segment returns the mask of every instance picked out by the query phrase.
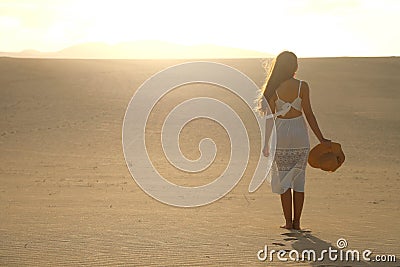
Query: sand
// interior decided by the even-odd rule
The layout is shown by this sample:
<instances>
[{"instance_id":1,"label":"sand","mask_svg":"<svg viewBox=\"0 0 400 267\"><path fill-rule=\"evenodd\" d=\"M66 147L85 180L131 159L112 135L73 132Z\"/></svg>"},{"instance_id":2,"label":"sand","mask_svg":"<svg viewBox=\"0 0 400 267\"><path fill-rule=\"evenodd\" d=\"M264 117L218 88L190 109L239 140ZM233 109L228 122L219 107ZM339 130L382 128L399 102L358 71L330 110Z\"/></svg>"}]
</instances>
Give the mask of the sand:
<instances>
[{"instance_id":1,"label":"sand","mask_svg":"<svg viewBox=\"0 0 400 267\"><path fill-rule=\"evenodd\" d=\"M125 164L121 141L122 126L125 110L134 92L147 78L166 67L182 62L177 60L73 60L0 58L0 266L111 265L160 266L400 266L400 214L398 210L400 202L400 118L398 104L400 100L400 58L337 58L301 59L297 77L309 81L314 112L325 136L341 143L346 156L345 164L333 174L307 167L306 196L302 222L303 232L283 230L278 227L283 221L279 197L271 192L269 185L265 183L254 194L247 191L255 163L250 164L239 184L222 199L207 206L184 209L162 204L144 193L131 177ZM223 170L229 146L224 132L215 124L201 120L186 129L186 137L181 140L184 153L194 158L199 154L192 148L200 137L210 135L220 142L219 161L210 171L191 181L182 180L182 174L170 167L159 153L157 129L166 110L162 110L153 117L151 149L161 171L176 183L203 184L209 182ZM273 261L259 262L256 253L267 245L269 249L314 249L318 251L335 245L338 238L346 238L349 249L372 250L374 254L394 254L398 263L354 262L279 262L275 256ZM259 85L263 83L264 74L261 59L217 60L241 70ZM197 91L192 88L170 97L174 101L185 98L185 93ZM312 146L317 140L311 135Z\"/></svg>"}]
</instances>

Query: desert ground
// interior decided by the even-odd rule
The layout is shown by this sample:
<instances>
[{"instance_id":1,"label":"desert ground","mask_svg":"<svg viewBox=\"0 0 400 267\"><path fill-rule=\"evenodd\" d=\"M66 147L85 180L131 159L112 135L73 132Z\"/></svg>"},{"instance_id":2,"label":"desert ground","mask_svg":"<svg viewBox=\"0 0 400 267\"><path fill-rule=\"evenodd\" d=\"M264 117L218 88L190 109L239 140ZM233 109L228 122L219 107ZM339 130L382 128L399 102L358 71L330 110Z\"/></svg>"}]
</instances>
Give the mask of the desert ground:
<instances>
[{"instance_id":1,"label":"desert ground","mask_svg":"<svg viewBox=\"0 0 400 267\"><path fill-rule=\"evenodd\" d=\"M159 202L143 192L131 176L126 165L122 148L122 125L126 108L133 94L145 80L162 69L180 63L185 60L84 60L0 58L0 266L73 266L77 265L170 266L400 266L400 148L400 89L400 58L320 58L300 59L297 77L309 82L313 108L321 129L325 136L342 144L347 161L335 172L330 174L307 166L306 179L306 197L302 220L303 231L291 231L278 228L283 222L279 196L272 193L269 185L265 182L254 194L247 191L254 169L254 161L250 162L243 177L235 188L223 198L209 205L193 208L177 208ZM194 94L216 94L234 103L233 96L206 85L188 85L162 99L150 118L148 148L159 172L175 183L194 185L209 183L219 175L227 162L229 143L225 132L217 124L207 120L199 120L183 129L181 141L182 150L190 159L199 156L198 141L205 136L212 136L218 147L215 166L185 181L186 174L168 165L160 147L160 124L173 106ZM259 261L256 253L266 245L273 250L312 249L319 251L335 246L338 238L346 238L348 245L347 249L370 250L376 255L396 255L396 263L311 261L301 262ZM261 87L265 76L262 59L220 59L213 60L241 70ZM260 144L252 144L251 159L256 159ZM312 147L317 141L310 131Z\"/></svg>"}]
</instances>

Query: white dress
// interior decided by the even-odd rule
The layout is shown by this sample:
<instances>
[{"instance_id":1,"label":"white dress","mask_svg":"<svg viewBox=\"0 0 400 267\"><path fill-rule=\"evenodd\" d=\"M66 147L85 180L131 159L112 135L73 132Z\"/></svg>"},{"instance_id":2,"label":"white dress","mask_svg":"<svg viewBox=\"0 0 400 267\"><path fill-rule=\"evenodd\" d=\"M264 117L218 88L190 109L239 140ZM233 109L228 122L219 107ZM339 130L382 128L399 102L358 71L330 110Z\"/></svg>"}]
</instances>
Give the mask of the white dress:
<instances>
[{"instance_id":1,"label":"white dress","mask_svg":"<svg viewBox=\"0 0 400 267\"><path fill-rule=\"evenodd\" d=\"M267 179L271 184L272 192L282 194L288 189L291 188L295 191L300 192L304 192L305 178L305 171L310 148L307 124L302 114L300 116L288 119L276 118L275 122L276 128L276 146L275 155L270 172L269 173ZM292 108L301 111L301 100L300 96L301 80L300 82L298 92L298 97L292 102L286 102L279 98L276 100L276 111L275 115L284 115Z\"/></svg>"}]
</instances>

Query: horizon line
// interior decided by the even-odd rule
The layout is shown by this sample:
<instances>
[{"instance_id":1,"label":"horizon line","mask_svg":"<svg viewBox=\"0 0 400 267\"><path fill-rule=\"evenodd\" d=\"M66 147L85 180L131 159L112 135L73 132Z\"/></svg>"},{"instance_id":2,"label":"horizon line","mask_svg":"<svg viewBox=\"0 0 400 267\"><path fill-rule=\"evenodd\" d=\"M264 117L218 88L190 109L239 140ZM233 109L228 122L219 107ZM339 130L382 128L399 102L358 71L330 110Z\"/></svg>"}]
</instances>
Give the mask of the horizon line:
<instances>
[{"instance_id":1,"label":"horizon line","mask_svg":"<svg viewBox=\"0 0 400 267\"><path fill-rule=\"evenodd\" d=\"M193 60L197 61L212 60L220 60L243 59L257 59L261 60L266 59L272 59L275 57L207 57L179 58L175 58L171 57L171 58L166 57L158 58L99 58L91 57L93 58L75 57L22 57L14 56L0 55L1 59L7 58L12 59L38 59L43 60L41 59L50 60ZM298 57L298 59L340 59L344 58L353 59L366 59L371 58L369 59L390 58L400 58L400 56L309 56L305 57Z\"/></svg>"},{"instance_id":2,"label":"horizon line","mask_svg":"<svg viewBox=\"0 0 400 267\"><path fill-rule=\"evenodd\" d=\"M150 39L148 40L135 40L112 43L100 41L91 41L72 44L57 50L47 51L40 50L33 48L28 48L17 51L0 51L0 57L27 58L49 58L72 59L186 59L209 58L274 58L277 54L249 48L237 47L217 44L207 43L189 44L191 45L167 41ZM224 48L238 50L238 51L243 50L243 53L257 53L261 55L247 56L208 57L196 56L192 57L168 56L168 52L165 52L166 56L156 57L129 57L118 56L114 57L88 56L76 56L71 55L66 57L54 55L54 58L51 54L61 53L65 50L81 46L96 45L103 45L106 47L118 47L119 45L130 44L135 45L133 44L147 43L145 42L151 43L168 44L168 45L185 47L190 48L200 48L203 46L207 47L208 46L218 48ZM344 57L365 58L376 58L399 57L400 55L326 55L328 56L320 55L311 55L307 56L298 56L298 58L340 58ZM45 56L35 55L22 55L25 53L30 53L28 52L42 54ZM265 57L260 57L262 54L269 55ZM287 50L286 48L281 51ZM212 52L211 49L208 53ZM17 54L23 54L20 56Z\"/></svg>"}]
</instances>

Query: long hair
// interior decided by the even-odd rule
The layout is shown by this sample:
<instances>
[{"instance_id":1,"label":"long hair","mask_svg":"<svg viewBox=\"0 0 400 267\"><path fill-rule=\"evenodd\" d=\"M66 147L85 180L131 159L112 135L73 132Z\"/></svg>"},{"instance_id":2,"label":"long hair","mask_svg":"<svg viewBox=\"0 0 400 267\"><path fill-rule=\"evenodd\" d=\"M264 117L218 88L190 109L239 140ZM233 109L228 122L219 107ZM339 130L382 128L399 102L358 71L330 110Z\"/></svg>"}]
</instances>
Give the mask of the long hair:
<instances>
[{"instance_id":1,"label":"long hair","mask_svg":"<svg viewBox=\"0 0 400 267\"><path fill-rule=\"evenodd\" d=\"M266 80L263 86L260 91L260 94L257 101L258 105L257 110L263 115L265 114L265 110L266 106L265 100L270 100L271 96L273 96L281 83L293 77L298 67L297 56L293 52L285 51L279 54L273 61L268 73Z\"/></svg>"}]
</instances>

